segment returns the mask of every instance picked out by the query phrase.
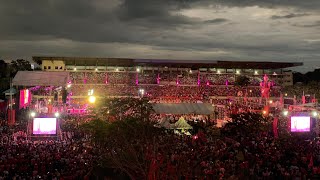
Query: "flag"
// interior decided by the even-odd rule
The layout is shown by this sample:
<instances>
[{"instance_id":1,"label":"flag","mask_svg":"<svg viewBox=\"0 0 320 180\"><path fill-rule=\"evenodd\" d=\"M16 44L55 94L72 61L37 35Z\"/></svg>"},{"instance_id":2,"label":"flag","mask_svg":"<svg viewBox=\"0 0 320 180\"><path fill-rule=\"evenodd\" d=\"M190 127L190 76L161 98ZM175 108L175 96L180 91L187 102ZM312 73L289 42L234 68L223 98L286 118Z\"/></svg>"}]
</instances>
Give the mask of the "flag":
<instances>
[{"instance_id":1,"label":"flag","mask_svg":"<svg viewBox=\"0 0 320 180\"><path fill-rule=\"evenodd\" d=\"M302 103L305 104L306 103L306 99L304 95L302 97Z\"/></svg>"}]
</instances>

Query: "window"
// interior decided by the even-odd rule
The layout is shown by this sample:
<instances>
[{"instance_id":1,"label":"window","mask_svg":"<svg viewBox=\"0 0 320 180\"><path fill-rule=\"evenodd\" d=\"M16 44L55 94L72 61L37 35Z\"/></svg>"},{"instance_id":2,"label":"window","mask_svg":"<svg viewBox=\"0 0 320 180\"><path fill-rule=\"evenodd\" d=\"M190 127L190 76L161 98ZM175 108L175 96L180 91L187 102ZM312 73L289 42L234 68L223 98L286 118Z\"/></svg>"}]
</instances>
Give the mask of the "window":
<instances>
[{"instance_id":1,"label":"window","mask_svg":"<svg viewBox=\"0 0 320 180\"><path fill-rule=\"evenodd\" d=\"M47 69L47 66L44 66L44 69Z\"/></svg>"},{"instance_id":2,"label":"window","mask_svg":"<svg viewBox=\"0 0 320 180\"><path fill-rule=\"evenodd\" d=\"M51 69L51 66L48 66L48 69Z\"/></svg>"},{"instance_id":3,"label":"window","mask_svg":"<svg viewBox=\"0 0 320 180\"><path fill-rule=\"evenodd\" d=\"M58 68L62 70L64 68L61 66Z\"/></svg>"},{"instance_id":4,"label":"window","mask_svg":"<svg viewBox=\"0 0 320 180\"><path fill-rule=\"evenodd\" d=\"M56 71L58 68L58 66L55 66Z\"/></svg>"}]
</instances>

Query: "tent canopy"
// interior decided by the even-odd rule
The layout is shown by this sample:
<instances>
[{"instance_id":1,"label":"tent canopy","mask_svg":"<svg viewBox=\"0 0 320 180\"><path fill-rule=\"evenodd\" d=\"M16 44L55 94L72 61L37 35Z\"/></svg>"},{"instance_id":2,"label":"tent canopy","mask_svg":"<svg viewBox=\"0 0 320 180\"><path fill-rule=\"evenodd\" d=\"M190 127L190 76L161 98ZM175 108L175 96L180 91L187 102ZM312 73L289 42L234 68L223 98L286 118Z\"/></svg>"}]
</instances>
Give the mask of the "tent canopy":
<instances>
[{"instance_id":1,"label":"tent canopy","mask_svg":"<svg viewBox=\"0 0 320 180\"><path fill-rule=\"evenodd\" d=\"M191 114L204 115L208 115L213 114L214 110L213 106L211 104L207 103L154 103L156 104L152 104L153 108L157 114Z\"/></svg>"},{"instance_id":2,"label":"tent canopy","mask_svg":"<svg viewBox=\"0 0 320 180\"><path fill-rule=\"evenodd\" d=\"M62 86L66 84L67 82L68 76L68 72L55 72L37 71L18 71L13 80L13 85L20 86Z\"/></svg>"},{"instance_id":3,"label":"tent canopy","mask_svg":"<svg viewBox=\"0 0 320 180\"><path fill-rule=\"evenodd\" d=\"M192 126L188 124L184 118L182 117L178 118L180 119L175 123L175 129L192 129Z\"/></svg>"},{"instance_id":4,"label":"tent canopy","mask_svg":"<svg viewBox=\"0 0 320 180\"><path fill-rule=\"evenodd\" d=\"M160 124L159 122L160 126L165 128L170 129L174 127L174 124L171 124L167 118L163 118L160 122Z\"/></svg>"},{"instance_id":5,"label":"tent canopy","mask_svg":"<svg viewBox=\"0 0 320 180\"><path fill-rule=\"evenodd\" d=\"M17 90L15 88L11 88L3 92L3 94L8 95L13 95L17 93Z\"/></svg>"}]
</instances>

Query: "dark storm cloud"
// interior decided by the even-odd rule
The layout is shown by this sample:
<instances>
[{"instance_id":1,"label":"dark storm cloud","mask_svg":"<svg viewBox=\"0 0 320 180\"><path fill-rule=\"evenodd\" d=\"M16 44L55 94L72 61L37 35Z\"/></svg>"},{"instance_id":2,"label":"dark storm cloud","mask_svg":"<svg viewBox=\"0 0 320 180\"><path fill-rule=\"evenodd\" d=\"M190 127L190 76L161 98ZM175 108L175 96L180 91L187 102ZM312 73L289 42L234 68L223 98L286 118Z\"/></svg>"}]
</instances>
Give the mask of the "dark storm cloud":
<instances>
[{"instance_id":1,"label":"dark storm cloud","mask_svg":"<svg viewBox=\"0 0 320 180\"><path fill-rule=\"evenodd\" d=\"M138 42L144 35L152 33L152 29L162 29L175 28L180 25L189 25L197 22L196 19L186 17L182 15L171 15L168 10L178 9L184 6L185 2L176 1L168 2L145 0L125 1L121 4L113 9L109 9L106 11L103 9L99 11L98 7L94 6L94 1L79 0L72 0L40 1L32 0L21 4L17 1L8 1L8 3L2 3L0 15L0 22L2 22L2 27L0 30L0 39L9 39L62 38L71 39L76 41L93 42ZM107 6L110 4L106 3L103 5Z\"/></svg>"},{"instance_id":2,"label":"dark storm cloud","mask_svg":"<svg viewBox=\"0 0 320 180\"><path fill-rule=\"evenodd\" d=\"M310 23L306 24L308 23L301 24L303 23L297 24L299 23L293 24L293 26L305 28L309 28L320 27L320 21L315 21L317 22Z\"/></svg>"},{"instance_id":3,"label":"dark storm cloud","mask_svg":"<svg viewBox=\"0 0 320 180\"><path fill-rule=\"evenodd\" d=\"M275 15L271 16L271 19L287 19L299 17L307 16L308 14L305 13L301 14L296 14L290 13L292 14L282 15L283 16Z\"/></svg>"},{"instance_id":4,"label":"dark storm cloud","mask_svg":"<svg viewBox=\"0 0 320 180\"><path fill-rule=\"evenodd\" d=\"M220 18L215 18L217 19L213 19L204 21L204 23L213 24L218 24L223 23L229 21L228 19Z\"/></svg>"},{"instance_id":5,"label":"dark storm cloud","mask_svg":"<svg viewBox=\"0 0 320 180\"><path fill-rule=\"evenodd\" d=\"M320 44L315 41L307 42L303 39L313 39L308 35L320 26L320 23L313 19L309 14L316 15L320 13L315 11L320 8L320 0L201 0L58 0L30 0L26 1L14 0L0 0L0 21L1 25L0 32L0 54L8 56L22 55L29 56L37 54L45 55L70 56L105 56L109 55L123 57L140 56L142 58L146 56L168 57L175 58L175 53L190 55L192 51L197 59L240 59L247 60L252 55L252 59L263 60L283 59L292 60L297 55L306 56L310 54L310 58L319 57L315 55ZM258 17L241 11L245 7L257 7L280 9L284 11L267 14L260 24ZM236 8L240 9L238 17L229 12ZM258 28L264 24L272 26L272 32L265 28ZM196 14L196 9L205 9L202 14ZM275 19L281 19L284 23L275 24ZM215 50L220 55L213 55ZM290 24L285 21L290 19ZM182 10L190 10L186 13ZM295 10L285 10L290 8ZM254 12L259 15L259 11ZM299 30L296 34L294 30ZM307 34L304 30L309 30Z\"/></svg>"},{"instance_id":6,"label":"dark storm cloud","mask_svg":"<svg viewBox=\"0 0 320 180\"><path fill-rule=\"evenodd\" d=\"M301 9L317 10L318 12L320 5L320 1L318 0L194 0L193 3L198 4L202 6L205 5L213 5L217 7L221 6L221 5L225 6L234 7L241 7L256 6L270 8L277 8L282 7L286 8L291 7Z\"/></svg>"}]
</instances>

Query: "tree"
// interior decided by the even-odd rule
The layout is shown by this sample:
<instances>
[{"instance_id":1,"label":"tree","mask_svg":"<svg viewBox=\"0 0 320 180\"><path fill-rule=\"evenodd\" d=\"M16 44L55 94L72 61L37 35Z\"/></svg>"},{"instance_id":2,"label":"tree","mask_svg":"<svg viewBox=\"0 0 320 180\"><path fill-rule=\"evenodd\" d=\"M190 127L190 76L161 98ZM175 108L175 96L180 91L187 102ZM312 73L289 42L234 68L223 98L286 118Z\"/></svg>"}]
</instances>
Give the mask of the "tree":
<instances>
[{"instance_id":1,"label":"tree","mask_svg":"<svg viewBox=\"0 0 320 180\"><path fill-rule=\"evenodd\" d=\"M170 161L166 156L175 145L176 143L174 135L170 133L168 134L165 129L156 127L154 122L147 120L152 111L152 107L145 98L140 99L132 98L116 98L103 101L93 110L91 116L92 120L80 127L91 136L92 142L96 148L96 152L100 154L97 166L104 169L113 169L124 173L132 179L148 179L148 176L152 176L160 178L161 167L166 167L166 163ZM110 121L110 116L114 117L116 121Z\"/></svg>"},{"instance_id":2,"label":"tree","mask_svg":"<svg viewBox=\"0 0 320 180\"><path fill-rule=\"evenodd\" d=\"M4 60L0 60L0 78L5 78L9 77L8 65Z\"/></svg>"},{"instance_id":3,"label":"tree","mask_svg":"<svg viewBox=\"0 0 320 180\"><path fill-rule=\"evenodd\" d=\"M92 115L101 119L109 118L111 121L111 117L118 120L124 119L128 117L140 118L140 120L148 120L151 112L153 112L153 110L152 106L149 102L149 98L135 98L130 97L126 98L122 98L106 99L99 102L94 106L96 107L92 109Z\"/></svg>"},{"instance_id":4,"label":"tree","mask_svg":"<svg viewBox=\"0 0 320 180\"><path fill-rule=\"evenodd\" d=\"M11 65L11 77L14 77L17 72L20 71L31 71L32 69L31 70L31 65L29 61L22 59L18 59L16 60L11 62L10 67Z\"/></svg>"},{"instance_id":5,"label":"tree","mask_svg":"<svg viewBox=\"0 0 320 180\"><path fill-rule=\"evenodd\" d=\"M250 80L247 76L241 75L237 77L235 81L235 85L243 87L248 86L250 84Z\"/></svg>"},{"instance_id":6,"label":"tree","mask_svg":"<svg viewBox=\"0 0 320 180\"><path fill-rule=\"evenodd\" d=\"M320 83L316 81L310 81L309 83L305 84L301 84L297 83L292 86L285 87L283 91L287 93L289 97L294 97L292 96L296 95L298 99L299 98L302 96L303 92L312 96L315 95L317 99L318 98L320 97L319 87Z\"/></svg>"},{"instance_id":7,"label":"tree","mask_svg":"<svg viewBox=\"0 0 320 180\"><path fill-rule=\"evenodd\" d=\"M86 124L82 125L82 129L91 135L94 144L100 156L97 166L106 169L114 169L124 173L130 177L130 179L147 179L147 177L152 171L155 176L159 176L159 167L163 162L162 158L169 152L165 152L175 145L173 140L169 140L175 137L173 136L166 136L164 129L155 127L153 122L149 121L142 121L139 119L127 117L120 121L110 122L99 120L93 120Z\"/></svg>"},{"instance_id":8,"label":"tree","mask_svg":"<svg viewBox=\"0 0 320 180\"><path fill-rule=\"evenodd\" d=\"M0 97L1 100L4 96L4 94L2 94L2 92L10 88L10 72L8 66L8 62L7 64L4 60L0 60L0 94L1 92Z\"/></svg>"},{"instance_id":9,"label":"tree","mask_svg":"<svg viewBox=\"0 0 320 180\"><path fill-rule=\"evenodd\" d=\"M271 126L272 121L262 115L262 114L247 112L239 114L233 114L231 115L232 121L228 122L222 130L222 132L226 135L235 135L239 134L248 135L253 135L253 136L262 132L266 132Z\"/></svg>"}]
</instances>

